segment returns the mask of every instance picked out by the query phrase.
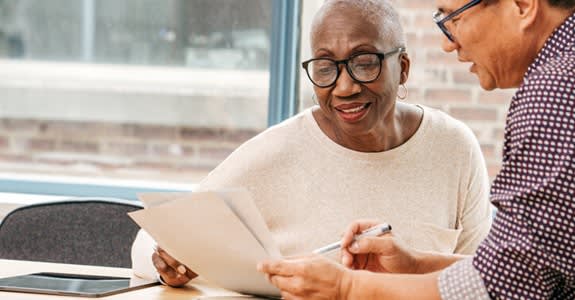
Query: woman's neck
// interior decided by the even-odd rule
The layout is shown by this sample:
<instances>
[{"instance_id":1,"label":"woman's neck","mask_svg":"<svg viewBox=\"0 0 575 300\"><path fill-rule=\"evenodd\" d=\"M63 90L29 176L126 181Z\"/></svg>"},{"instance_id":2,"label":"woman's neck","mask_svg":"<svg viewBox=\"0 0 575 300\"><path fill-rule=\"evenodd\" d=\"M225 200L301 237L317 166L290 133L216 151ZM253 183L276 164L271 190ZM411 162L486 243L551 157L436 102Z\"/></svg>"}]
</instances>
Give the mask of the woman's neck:
<instances>
[{"instance_id":1,"label":"woman's neck","mask_svg":"<svg viewBox=\"0 0 575 300\"><path fill-rule=\"evenodd\" d=\"M417 130L421 122L423 113L422 109L416 106L402 103L398 103L393 113L388 118L381 121L379 125L362 135L352 135L345 132L333 124L333 122L322 113L320 109L314 110L313 114L316 121L324 133L334 142L344 147L355 151L364 152L380 152L389 150L399 146L407 141Z\"/></svg>"}]
</instances>

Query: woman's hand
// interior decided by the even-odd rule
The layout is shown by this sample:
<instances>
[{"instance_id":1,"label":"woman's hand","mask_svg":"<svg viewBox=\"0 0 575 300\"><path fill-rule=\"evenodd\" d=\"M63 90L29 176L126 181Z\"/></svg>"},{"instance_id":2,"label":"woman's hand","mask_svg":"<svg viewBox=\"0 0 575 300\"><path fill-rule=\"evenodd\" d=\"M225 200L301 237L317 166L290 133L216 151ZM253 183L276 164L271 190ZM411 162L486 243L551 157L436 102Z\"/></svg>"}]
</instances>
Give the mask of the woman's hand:
<instances>
[{"instance_id":1,"label":"woman's hand","mask_svg":"<svg viewBox=\"0 0 575 300\"><path fill-rule=\"evenodd\" d=\"M378 237L364 237L354 242L354 236L380 223L374 220L358 220L349 225L344 234L342 240L341 260L343 265L350 268L358 270L367 270L372 272L389 273L417 273L418 267L417 252L406 247L399 238L394 237L393 233L388 233Z\"/></svg>"},{"instance_id":2,"label":"woman's hand","mask_svg":"<svg viewBox=\"0 0 575 300\"><path fill-rule=\"evenodd\" d=\"M152 260L155 267L163 282L170 286L175 287L180 287L184 285L192 279L198 276L195 273L175 259L162 249L157 247L152 256Z\"/></svg>"},{"instance_id":3,"label":"woman's hand","mask_svg":"<svg viewBox=\"0 0 575 300\"><path fill-rule=\"evenodd\" d=\"M269 281L281 290L282 299L346 299L351 283L351 271L322 256L314 255L313 256L301 257L278 260L266 261L258 264L258 271L266 273Z\"/></svg>"}]
</instances>

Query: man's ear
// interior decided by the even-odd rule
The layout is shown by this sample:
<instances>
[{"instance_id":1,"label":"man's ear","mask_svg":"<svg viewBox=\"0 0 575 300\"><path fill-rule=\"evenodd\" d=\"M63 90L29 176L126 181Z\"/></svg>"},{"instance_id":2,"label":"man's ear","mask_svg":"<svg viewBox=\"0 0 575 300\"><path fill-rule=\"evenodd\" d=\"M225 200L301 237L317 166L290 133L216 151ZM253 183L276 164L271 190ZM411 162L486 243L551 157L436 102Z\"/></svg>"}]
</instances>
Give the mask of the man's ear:
<instances>
[{"instance_id":1,"label":"man's ear","mask_svg":"<svg viewBox=\"0 0 575 300\"><path fill-rule=\"evenodd\" d=\"M407 80L409 76L410 66L410 60L407 54L408 53L401 53L400 56L401 73L400 76L400 84L404 84Z\"/></svg>"},{"instance_id":2,"label":"man's ear","mask_svg":"<svg viewBox=\"0 0 575 300\"><path fill-rule=\"evenodd\" d=\"M521 30L525 30L529 28L534 25L537 18L540 12L539 12L542 0L512 0L515 7L516 17L518 17L520 21L519 25Z\"/></svg>"}]
</instances>

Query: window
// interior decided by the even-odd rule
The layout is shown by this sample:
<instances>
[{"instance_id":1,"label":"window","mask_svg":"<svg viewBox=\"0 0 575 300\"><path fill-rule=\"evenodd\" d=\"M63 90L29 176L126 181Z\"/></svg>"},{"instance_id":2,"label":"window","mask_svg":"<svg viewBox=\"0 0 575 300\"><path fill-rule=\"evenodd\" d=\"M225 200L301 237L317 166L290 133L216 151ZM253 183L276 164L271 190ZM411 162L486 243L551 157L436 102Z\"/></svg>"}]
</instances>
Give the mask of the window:
<instances>
[{"instance_id":1,"label":"window","mask_svg":"<svg viewBox=\"0 0 575 300\"><path fill-rule=\"evenodd\" d=\"M196 183L240 144L267 127L273 6L284 2L271 0L65 0L0 0L0 173L13 172L171 181Z\"/></svg>"}]
</instances>

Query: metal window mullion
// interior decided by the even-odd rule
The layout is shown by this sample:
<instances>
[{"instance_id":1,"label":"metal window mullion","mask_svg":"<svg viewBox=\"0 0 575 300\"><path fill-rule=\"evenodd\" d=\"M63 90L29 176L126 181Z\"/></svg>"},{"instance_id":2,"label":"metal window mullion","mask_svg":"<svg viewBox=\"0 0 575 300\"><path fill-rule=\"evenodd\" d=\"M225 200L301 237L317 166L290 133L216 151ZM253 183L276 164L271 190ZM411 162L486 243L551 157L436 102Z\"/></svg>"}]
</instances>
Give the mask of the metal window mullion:
<instances>
[{"instance_id":1,"label":"metal window mullion","mask_svg":"<svg viewBox=\"0 0 575 300\"><path fill-rule=\"evenodd\" d=\"M272 27L270 57L270 77L268 107L268 126L272 126L292 116L297 112L298 102L298 71L300 40L300 17L301 5L300 0L273 0Z\"/></svg>"},{"instance_id":2,"label":"metal window mullion","mask_svg":"<svg viewBox=\"0 0 575 300\"><path fill-rule=\"evenodd\" d=\"M94 0L84 0L82 4L82 60L90 63L93 59L95 32L95 11Z\"/></svg>"}]
</instances>

